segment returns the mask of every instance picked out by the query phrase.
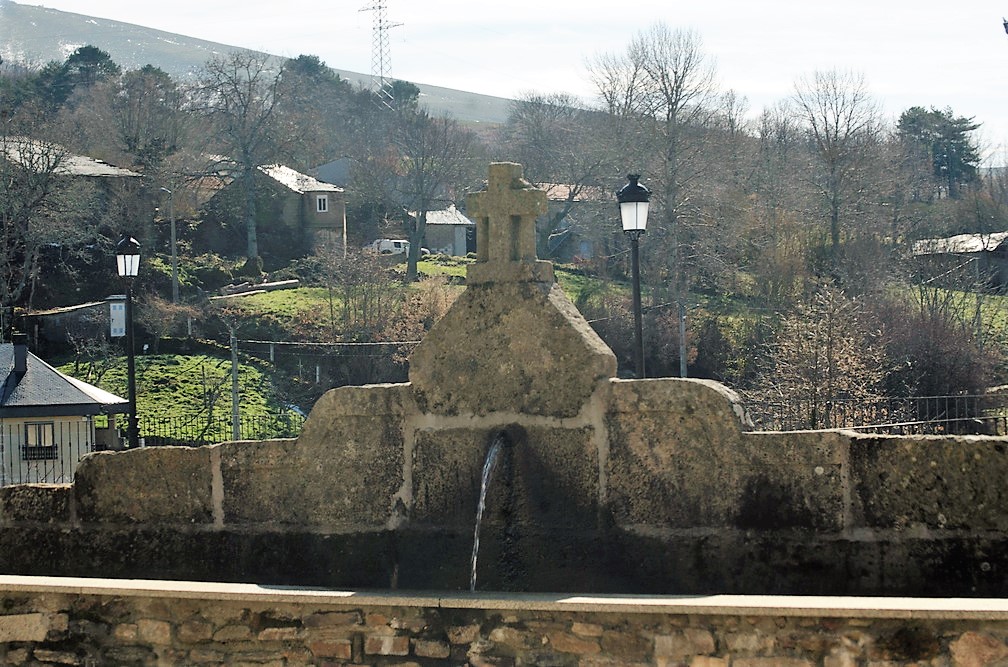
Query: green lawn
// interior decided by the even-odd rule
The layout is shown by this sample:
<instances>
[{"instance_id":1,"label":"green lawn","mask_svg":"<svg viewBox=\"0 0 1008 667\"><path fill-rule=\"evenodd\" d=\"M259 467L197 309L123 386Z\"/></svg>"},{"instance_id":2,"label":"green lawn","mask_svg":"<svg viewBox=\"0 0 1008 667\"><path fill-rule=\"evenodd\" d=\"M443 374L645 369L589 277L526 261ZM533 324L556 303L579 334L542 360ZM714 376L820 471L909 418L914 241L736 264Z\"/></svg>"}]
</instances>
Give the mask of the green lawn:
<instances>
[{"instance_id":1,"label":"green lawn","mask_svg":"<svg viewBox=\"0 0 1008 667\"><path fill-rule=\"evenodd\" d=\"M443 255L430 255L425 259L418 261L417 268L419 273L425 276L445 276L457 278L465 278L467 267L472 264L476 260L466 257L451 257ZM399 266L405 274L405 263Z\"/></svg>"},{"instance_id":2,"label":"green lawn","mask_svg":"<svg viewBox=\"0 0 1008 667\"><path fill-rule=\"evenodd\" d=\"M329 290L323 287L300 287L294 289L280 290L222 299L215 302L218 307L236 312L241 320L240 338L252 338L288 340L294 337L302 337L307 333L325 328L329 320ZM295 331L301 335L291 336Z\"/></svg>"},{"instance_id":3,"label":"green lawn","mask_svg":"<svg viewBox=\"0 0 1008 667\"><path fill-rule=\"evenodd\" d=\"M322 304L328 309L328 290L324 287L299 287L294 289L280 290L255 294L225 300L221 303L230 303L242 308L253 310L259 315L280 321L289 320L300 316L307 312L315 312Z\"/></svg>"}]
</instances>

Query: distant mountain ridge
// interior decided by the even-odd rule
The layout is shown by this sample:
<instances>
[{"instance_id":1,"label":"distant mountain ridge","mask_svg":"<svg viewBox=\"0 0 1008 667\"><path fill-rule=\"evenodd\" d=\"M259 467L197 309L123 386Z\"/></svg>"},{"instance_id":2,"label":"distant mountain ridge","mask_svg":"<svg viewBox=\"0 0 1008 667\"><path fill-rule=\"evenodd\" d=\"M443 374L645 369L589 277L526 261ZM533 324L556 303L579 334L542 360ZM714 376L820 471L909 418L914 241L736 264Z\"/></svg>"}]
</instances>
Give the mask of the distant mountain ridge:
<instances>
[{"instance_id":1,"label":"distant mountain ridge","mask_svg":"<svg viewBox=\"0 0 1008 667\"><path fill-rule=\"evenodd\" d=\"M243 48L198 39L127 23L41 7L19 4L10 0L0 0L0 56L6 61L41 65L52 60L62 61L78 47L90 44L107 51L114 61L125 69L135 69L147 64L155 65L178 79L191 78L207 60L217 54L223 54ZM434 114L448 114L461 121L495 124L505 122L510 100L503 98L466 92L414 82L420 88L422 101ZM334 68L335 73L356 84L369 85L370 75Z\"/></svg>"}]
</instances>

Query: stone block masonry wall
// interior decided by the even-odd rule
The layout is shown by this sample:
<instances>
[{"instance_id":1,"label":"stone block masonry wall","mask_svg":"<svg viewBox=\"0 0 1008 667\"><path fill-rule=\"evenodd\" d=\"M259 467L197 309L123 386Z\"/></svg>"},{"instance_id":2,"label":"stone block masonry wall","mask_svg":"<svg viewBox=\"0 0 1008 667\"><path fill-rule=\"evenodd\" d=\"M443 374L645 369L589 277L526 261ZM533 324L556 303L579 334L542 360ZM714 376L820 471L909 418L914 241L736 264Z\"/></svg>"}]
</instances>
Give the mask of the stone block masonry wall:
<instances>
[{"instance_id":1,"label":"stone block masonry wall","mask_svg":"<svg viewBox=\"0 0 1008 667\"><path fill-rule=\"evenodd\" d=\"M15 577L0 577L0 660L5 665L361 665L554 665L558 666L655 665L706 667L894 667L902 665L978 666L1001 664L1008 658L1008 601L715 596L694 598L571 597L535 595L453 597L433 594L403 595L257 587L253 585Z\"/></svg>"}]
</instances>

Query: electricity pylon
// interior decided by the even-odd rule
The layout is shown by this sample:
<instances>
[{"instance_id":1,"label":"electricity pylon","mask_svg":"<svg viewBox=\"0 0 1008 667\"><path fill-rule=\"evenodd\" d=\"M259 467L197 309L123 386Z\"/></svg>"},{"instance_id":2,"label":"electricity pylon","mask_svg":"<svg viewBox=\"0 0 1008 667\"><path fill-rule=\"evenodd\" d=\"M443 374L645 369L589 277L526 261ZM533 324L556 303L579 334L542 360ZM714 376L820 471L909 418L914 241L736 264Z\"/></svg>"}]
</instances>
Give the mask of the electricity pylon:
<instances>
[{"instance_id":1,"label":"electricity pylon","mask_svg":"<svg viewBox=\"0 0 1008 667\"><path fill-rule=\"evenodd\" d=\"M394 100L392 92L392 81L390 77L390 55L388 30L402 25L402 23L390 23L386 15L385 0L374 0L359 11L374 11L372 50L372 89L378 102L384 107L391 109Z\"/></svg>"}]
</instances>

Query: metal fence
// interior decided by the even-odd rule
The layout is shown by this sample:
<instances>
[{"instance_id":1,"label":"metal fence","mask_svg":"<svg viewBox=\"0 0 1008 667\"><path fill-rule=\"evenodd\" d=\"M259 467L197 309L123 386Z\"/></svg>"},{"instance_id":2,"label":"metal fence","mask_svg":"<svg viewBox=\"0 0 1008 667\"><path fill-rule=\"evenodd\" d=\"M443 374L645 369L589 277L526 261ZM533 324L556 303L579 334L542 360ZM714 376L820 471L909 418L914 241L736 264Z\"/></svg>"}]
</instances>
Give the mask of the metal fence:
<instances>
[{"instance_id":1,"label":"metal fence","mask_svg":"<svg viewBox=\"0 0 1008 667\"><path fill-rule=\"evenodd\" d=\"M239 421L238 433L234 431L231 415L201 415L190 417L139 415L138 419L141 438L146 446L174 445L195 446L238 440L262 440L298 437L306 417L298 412L289 411L276 414L252 416L242 416Z\"/></svg>"},{"instance_id":2,"label":"metal fence","mask_svg":"<svg viewBox=\"0 0 1008 667\"><path fill-rule=\"evenodd\" d=\"M772 431L843 429L895 434L975 434L1008 435L1008 393L992 393L982 395L882 398L867 400L843 399L750 403L748 411L757 429ZM0 486L23 483L72 483L78 461L87 453L103 448L99 441L111 439L106 436L96 437L107 430L96 427L93 418L72 418L0 420ZM263 440L298 437L306 416L290 411L277 414L241 417L238 434L234 432L230 415L203 415L192 417L139 415L140 434L146 446L174 445L197 446L235 440Z\"/></svg>"},{"instance_id":3,"label":"metal fence","mask_svg":"<svg viewBox=\"0 0 1008 667\"><path fill-rule=\"evenodd\" d=\"M95 426L92 418L41 418L7 419L0 421L0 486L24 483L68 483L72 481L77 464L81 457L95 449Z\"/></svg>"},{"instance_id":4,"label":"metal fence","mask_svg":"<svg viewBox=\"0 0 1008 667\"><path fill-rule=\"evenodd\" d=\"M785 402L749 402L748 411L757 429L771 431L847 429L871 432L898 434L976 434L1003 435L1008 433L1008 395L997 393L990 394L893 398L800 400Z\"/></svg>"}]
</instances>

